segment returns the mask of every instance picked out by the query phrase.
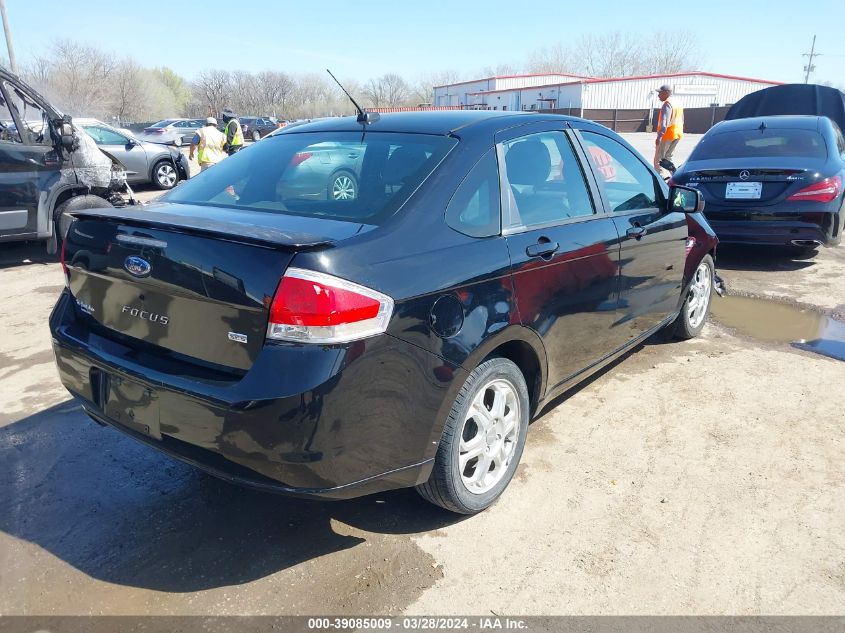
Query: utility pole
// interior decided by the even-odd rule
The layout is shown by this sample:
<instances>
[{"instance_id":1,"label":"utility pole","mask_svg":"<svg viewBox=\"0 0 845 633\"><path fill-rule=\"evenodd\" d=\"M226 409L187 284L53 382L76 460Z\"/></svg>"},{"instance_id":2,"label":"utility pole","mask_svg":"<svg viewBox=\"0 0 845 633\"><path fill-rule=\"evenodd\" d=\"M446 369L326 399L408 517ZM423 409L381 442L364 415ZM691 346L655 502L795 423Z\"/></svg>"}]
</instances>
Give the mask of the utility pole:
<instances>
[{"instance_id":1,"label":"utility pole","mask_svg":"<svg viewBox=\"0 0 845 633\"><path fill-rule=\"evenodd\" d=\"M0 0L0 14L2 14L2 18L10 65L11 72L17 73L16 61L12 41L9 23L6 10L5 0Z\"/></svg>"},{"instance_id":2,"label":"utility pole","mask_svg":"<svg viewBox=\"0 0 845 633\"><path fill-rule=\"evenodd\" d=\"M814 71L815 67L813 64L813 58L819 56L820 54L814 52L816 39L816 35L814 35L812 43L811 50L809 54L803 54L802 56L809 58L806 66L804 66L805 74L805 84L808 83L809 77L810 72ZM0 0L1 3L4 0Z\"/></svg>"}]
</instances>

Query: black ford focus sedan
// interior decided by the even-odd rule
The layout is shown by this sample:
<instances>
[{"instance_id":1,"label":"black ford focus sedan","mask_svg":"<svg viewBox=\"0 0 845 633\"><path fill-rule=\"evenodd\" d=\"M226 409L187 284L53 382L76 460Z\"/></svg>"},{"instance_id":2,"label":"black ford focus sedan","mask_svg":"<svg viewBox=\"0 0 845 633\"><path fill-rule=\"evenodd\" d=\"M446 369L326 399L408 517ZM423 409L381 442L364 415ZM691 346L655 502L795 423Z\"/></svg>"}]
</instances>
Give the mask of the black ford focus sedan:
<instances>
[{"instance_id":1,"label":"black ford focus sedan","mask_svg":"<svg viewBox=\"0 0 845 633\"><path fill-rule=\"evenodd\" d=\"M697 188L707 201L705 215L722 243L732 243L789 246L807 250L823 245L835 245L841 241L845 214L845 137L834 122L823 116L778 115L745 118L719 123L704 135L686 163L672 176L671 182Z\"/></svg>"},{"instance_id":2,"label":"black ford focus sedan","mask_svg":"<svg viewBox=\"0 0 845 633\"><path fill-rule=\"evenodd\" d=\"M713 286L716 237L702 216L700 193L681 187L670 189L629 145L608 129L576 118L497 112L396 113L362 125L354 117L319 121L273 136L207 170L142 210L94 209L76 213L61 252L67 285L49 320L60 379L93 419L218 476L257 489L320 498L344 498L415 485L425 499L456 512L472 514L492 504L508 485L520 460L531 418L541 406L657 331L680 338L695 337L704 326ZM296 165L327 143L346 146L361 162L356 197L314 199L291 194Z\"/></svg>"}]
</instances>

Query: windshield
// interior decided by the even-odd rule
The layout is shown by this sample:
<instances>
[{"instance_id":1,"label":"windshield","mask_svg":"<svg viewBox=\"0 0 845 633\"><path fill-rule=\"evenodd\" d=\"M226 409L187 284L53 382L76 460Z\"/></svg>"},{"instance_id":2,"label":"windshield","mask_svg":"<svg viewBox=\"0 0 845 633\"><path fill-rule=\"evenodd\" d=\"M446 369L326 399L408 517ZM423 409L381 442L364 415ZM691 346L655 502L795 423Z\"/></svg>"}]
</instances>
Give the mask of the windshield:
<instances>
[{"instance_id":1,"label":"windshield","mask_svg":"<svg viewBox=\"0 0 845 633\"><path fill-rule=\"evenodd\" d=\"M415 134L385 133L367 133L363 139L360 132L282 134L270 138L226 159L179 186L164 198L168 202L197 204L256 211L378 224L395 212L431 173L457 141L449 137Z\"/></svg>"},{"instance_id":2,"label":"windshield","mask_svg":"<svg viewBox=\"0 0 845 633\"><path fill-rule=\"evenodd\" d=\"M172 124L179 120L167 119L169 120L163 120L156 123L149 127L154 128L160 128L167 127Z\"/></svg>"},{"instance_id":3,"label":"windshield","mask_svg":"<svg viewBox=\"0 0 845 633\"><path fill-rule=\"evenodd\" d=\"M705 135L690 156L689 161L715 159L777 157L805 157L823 159L827 159L827 149L823 137L816 131L804 129L779 129L767 128L762 131L758 129L726 132Z\"/></svg>"}]
</instances>

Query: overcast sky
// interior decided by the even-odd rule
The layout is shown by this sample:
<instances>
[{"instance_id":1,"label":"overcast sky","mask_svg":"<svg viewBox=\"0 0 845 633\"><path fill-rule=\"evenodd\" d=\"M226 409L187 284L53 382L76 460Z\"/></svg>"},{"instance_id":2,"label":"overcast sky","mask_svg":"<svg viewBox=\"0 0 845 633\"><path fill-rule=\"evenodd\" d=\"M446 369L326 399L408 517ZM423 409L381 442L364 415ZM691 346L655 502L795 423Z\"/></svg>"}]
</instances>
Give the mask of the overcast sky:
<instances>
[{"instance_id":1,"label":"overcast sky","mask_svg":"<svg viewBox=\"0 0 845 633\"><path fill-rule=\"evenodd\" d=\"M575 3L558 1L472 0L377 0L289 2L250 0L163 1L123 2L119 0L6 0L19 65L45 51L53 40L64 37L96 45L119 56L130 55L146 66L168 66L189 79L205 68L256 70L273 69L292 73L321 72L328 66L339 76L364 80L392 71L409 78L431 70L455 70L464 75L501 63L520 64L537 48L571 40L581 34L617 30L646 35L655 28L695 30L706 58L700 70L790 82L803 81L804 52L809 51L813 34L818 36L815 80L845 85L845 38L841 37L845 16L844 0L817 0L805 4L775 0L764 1L706 0L695 5L685 2L638 2L611 0ZM657 7L670 8L663 17Z\"/></svg>"}]
</instances>

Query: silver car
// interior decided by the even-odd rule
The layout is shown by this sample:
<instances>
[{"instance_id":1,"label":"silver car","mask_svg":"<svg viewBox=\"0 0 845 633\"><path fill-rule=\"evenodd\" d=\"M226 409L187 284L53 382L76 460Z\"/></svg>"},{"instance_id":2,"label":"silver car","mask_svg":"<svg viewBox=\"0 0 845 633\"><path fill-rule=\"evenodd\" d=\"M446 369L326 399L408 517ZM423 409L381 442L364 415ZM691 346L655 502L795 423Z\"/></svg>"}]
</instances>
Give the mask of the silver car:
<instances>
[{"instance_id":1,"label":"silver car","mask_svg":"<svg viewBox=\"0 0 845 633\"><path fill-rule=\"evenodd\" d=\"M178 146L189 143L198 130L205 125L205 119L167 119L158 122L144 129L139 136L141 140L158 143L172 144Z\"/></svg>"},{"instance_id":2,"label":"silver car","mask_svg":"<svg viewBox=\"0 0 845 633\"><path fill-rule=\"evenodd\" d=\"M151 183L161 190L173 189L179 181L189 178L189 169L187 161L182 153L163 144L142 141L111 126L95 119L76 118L72 121L75 126L80 127L93 138L98 147L122 163L126 169L128 183Z\"/></svg>"}]
</instances>

